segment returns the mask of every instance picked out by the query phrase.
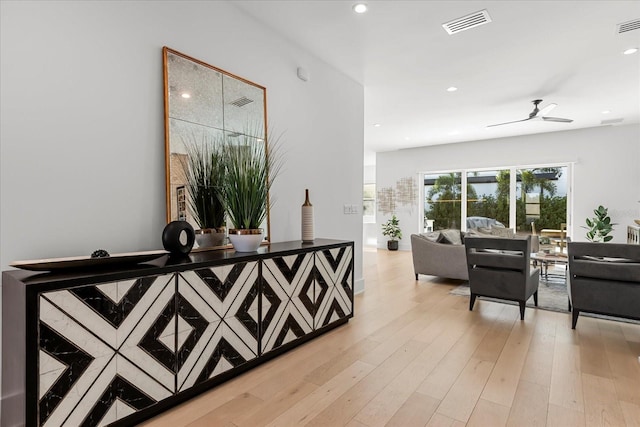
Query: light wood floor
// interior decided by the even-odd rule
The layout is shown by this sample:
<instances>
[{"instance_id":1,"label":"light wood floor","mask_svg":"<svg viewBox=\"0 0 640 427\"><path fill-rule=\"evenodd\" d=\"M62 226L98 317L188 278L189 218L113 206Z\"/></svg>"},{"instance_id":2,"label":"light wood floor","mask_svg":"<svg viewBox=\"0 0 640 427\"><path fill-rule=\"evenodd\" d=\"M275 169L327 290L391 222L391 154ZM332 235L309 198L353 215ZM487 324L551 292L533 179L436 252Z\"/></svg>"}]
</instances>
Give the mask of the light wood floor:
<instances>
[{"instance_id":1,"label":"light wood floor","mask_svg":"<svg viewBox=\"0 0 640 427\"><path fill-rule=\"evenodd\" d=\"M144 426L351 426L564 426L640 426L640 325L602 320L580 316L576 331L570 329L570 315L527 308L524 322L520 322L517 306L478 300L473 312L468 312L468 298L449 295L449 291L460 283L424 276L415 282L410 252L365 249L364 264L366 291L356 297L356 315L348 324L330 332L147 422Z\"/></svg>"}]
</instances>

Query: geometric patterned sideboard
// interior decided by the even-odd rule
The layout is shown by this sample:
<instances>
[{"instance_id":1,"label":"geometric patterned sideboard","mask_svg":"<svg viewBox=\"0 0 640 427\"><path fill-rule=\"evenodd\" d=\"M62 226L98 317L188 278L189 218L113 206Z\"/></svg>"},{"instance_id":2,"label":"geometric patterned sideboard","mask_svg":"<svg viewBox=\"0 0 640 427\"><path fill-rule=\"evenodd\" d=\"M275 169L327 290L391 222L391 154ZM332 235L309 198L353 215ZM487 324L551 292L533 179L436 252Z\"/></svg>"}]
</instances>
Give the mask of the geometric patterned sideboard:
<instances>
[{"instance_id":1,"label":"geometric patterned sideboard","mask_svg":"<svg viewBox=\"0 0 640 427\"><path fill-rule=\"evenodd\" d=\"M74 426L133 425L345 322L353 315L353 242L318 240L312 246L296 242L276 244L251 254L221 252L199 253L184 261L163 260L144 269L101 272L95 274L37 275L17 271L3 273L3 379L3 396L13 395L2 408L3 425ZM18 368L23 375L10 374ZM18 327L8 332L12 324Z\"/></svg>"}]
</instances>

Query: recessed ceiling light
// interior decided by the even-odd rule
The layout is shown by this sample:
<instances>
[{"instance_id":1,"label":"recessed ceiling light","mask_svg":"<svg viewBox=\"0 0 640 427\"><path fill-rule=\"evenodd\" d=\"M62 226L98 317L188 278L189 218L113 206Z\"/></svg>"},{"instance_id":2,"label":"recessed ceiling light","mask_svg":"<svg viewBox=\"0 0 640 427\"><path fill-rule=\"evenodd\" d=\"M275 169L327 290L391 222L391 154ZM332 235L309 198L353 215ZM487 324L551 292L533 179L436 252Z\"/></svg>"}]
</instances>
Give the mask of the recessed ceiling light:
<instances>
[{"instance_id":1,"label":"recessed ceiling light","mask_svg":"<svg viewBox=\"0 0 640 427\"><path fill-rule=\"evenodd\" d=\"M404 139L407 141L411 140L410 139L410 137L405 137Z\"/></svg>"},{"instance_id":2,"label":"recessed ceiling light","mask_svg":"<svg viewBox=\"0 0 640 427\"><path fill-rule=\"evenodd\" d=\"M381 127L381 124L380 123L376 123L372 126L377 127Z\"/></svg>"},{"instance_id":3,"label":"recessed ceiling light","mask_svg":"<svg viewBox=\"0 0 640 427\"><path fill-rule=\"evenodd\" d=\"M609 114L610 112L610 110L606 110L602 111L602 114Z\"/></svg>"},{"instance_id":4,"label":"recessed ceiling light","mask_svg":"<svg viewBox=\"0 0 640 427\"><path fill-rule=\"evenodd\" d=\"M633 54L637 52L638 52L638 48L631 48L626 50L622 53L625 55L628 55Z\"/></svg>"},{"instance_id":5,"label":"recessed ceiling light","mask_svg":"<svg viewBox=\"0 0 640 427\"><path fill-rule=\"evenodd\" d=\"M367 10L368 9L367 4L363 3L358 3L353 6L354 13L355 12L359 14L365 13Z\"/></svg>"},{"instance_id":6,"label":"recessed ceiling light","mask_svg":"<svg viewBox=\"0 0 640 427\"><path fill-rule=\"evenodd\" d=\"M182 93L181 96L183 98L188 99L192 96L190 94L185 92L186 93Z\"/></svg>"},{"instance_id":7,"label":"recessed ceiling light","mask_svg":"<svg viewBox=\"0 0 640 427\"><path fill-rule=\"evenodd\" d=\"M454 92L458 90L458 88L453 86L450 87L446 89L448 90L446 91L450 92Z\"/></svg>"},{"instance_id":8,"label":"recessed ceiling light","mask_svg":"<svg viewBox=\"0 0 640 427\"><path fill-rule=\"evenodd\" d=\"M460 134L460 132L456 130L450 132L447 134L452 135L456 135Z\"/></svg>"}]
</instances>

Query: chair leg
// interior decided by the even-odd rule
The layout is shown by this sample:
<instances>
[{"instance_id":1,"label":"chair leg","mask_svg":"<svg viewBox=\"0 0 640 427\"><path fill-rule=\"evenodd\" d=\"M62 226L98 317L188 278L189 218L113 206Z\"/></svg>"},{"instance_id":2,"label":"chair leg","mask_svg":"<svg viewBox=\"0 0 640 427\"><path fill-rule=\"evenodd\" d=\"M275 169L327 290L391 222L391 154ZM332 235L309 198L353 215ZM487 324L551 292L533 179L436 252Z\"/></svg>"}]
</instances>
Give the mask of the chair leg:
<instances>
[{"instance_id":1,"label":"chair leg","mask_svg":"<svg viewBox=\"0 0 640 427\"><path fill-rule=\"evenodd\" d=\"M570 299L568 297L568 311L571 311L572 309L572 307Z\"/></svg>"},{"instance_id":2,"label":"chair leg","mask_svg":"<svg viewBox=\"0 0 640 427\"><path fill-rule=\"evenodd\" d=\"M418 275L416 272L415 276L415 280L418 280Z\"/></svg>"},{"instance_id":3,"label":"chair leg","mask_svg":"<svg viewBox=\"0 0 640 427\"><path fill-rule=\"evenodd\" d=\"M519 301L520 315L521 320L524 320L525 305L525 301Z\"/></svg>"},{"instance_id":4,"label":"chair leg","mask_svg":"<svg viewBox=\"0 0 640 427\"><path fill-rule=\"evenodd\" d=\"M469 310L472 311L474 306L474 305L477 295L473 293L471 293L470 296Z\"/></svg>"},{"instance_id":5,"label":"chair leg","mask_svg":"<svg viewBox=\"0 0 640 427\"><path fill-rule=\"evenodd\" d=\"M534 300L534 304L537 308L538 304L538 291L537 291L533 294Z\"/></svg>"},{"instance_id":6,"label":"chair leg","mask_svg":"<svg viewBox=\"0 0 640 427\"><path fill-rule=\"evenodd\" d=\"M579 313L579 310L575 309L575 307L573 307L572 316L572 329L575 329L576 327L577 322Z\"/></svg>"}]
</instances>

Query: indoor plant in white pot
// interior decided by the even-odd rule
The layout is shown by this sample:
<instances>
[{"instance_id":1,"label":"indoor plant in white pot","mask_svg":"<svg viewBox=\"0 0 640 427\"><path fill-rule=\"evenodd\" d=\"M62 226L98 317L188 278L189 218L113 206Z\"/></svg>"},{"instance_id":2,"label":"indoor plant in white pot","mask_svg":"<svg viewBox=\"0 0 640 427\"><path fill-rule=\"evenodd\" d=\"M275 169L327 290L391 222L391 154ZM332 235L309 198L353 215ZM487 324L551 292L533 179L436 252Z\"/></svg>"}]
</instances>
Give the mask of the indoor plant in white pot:
<instances>
[{"instance_id":1,"label":"indoor plant in white pot","mask_svg":"<svg viewBox=\"0 0 640 427\"><path fill-rule=\"evenodd\" d=\"M181 160L185 178L185 186L189 211L193 219L200 228L196 230L196 241L199 247L212 247L222 245L226 236L225 229L225 222L224 207L220 198L220 189L224 179L225 167L223 162L222 141L210 140L205 138L200 142L185 144L187 154Z\"/></svg>"},{"instance_id":2,"label":"indoor plant in white pot","mask_svg":"<svg viewBox=\"0 0 640 427\"><path fill-rule=\"evenodd\" d=\"M229 229L229 239L237 252L249 252L256 251L264 239L264 231L261 227L267 216L270 205L269 196L269 191L280 169L281 165L277 150L277 139L272 140L268 136L266 141L249 136L260 134L255 132L240 135L232 139L226 139L223 148L223 155L225 167L224 183L221 189L221 199L230 222L233 227Z\"/></svg>"},{"instance_id":3,"label":"indoor plant in white pot","mask_svg":"<svg viewBox=\"0 0 640 427\"><path fill-rule=\"evenodd\" d=\"M387 242L387 246L388 250L393 251L398 250L398 239L402 239L402 234L401 230L399 226L399 221L395 214L382 226L382 234L390 238Z\"/></svg>"}]
</instances>

